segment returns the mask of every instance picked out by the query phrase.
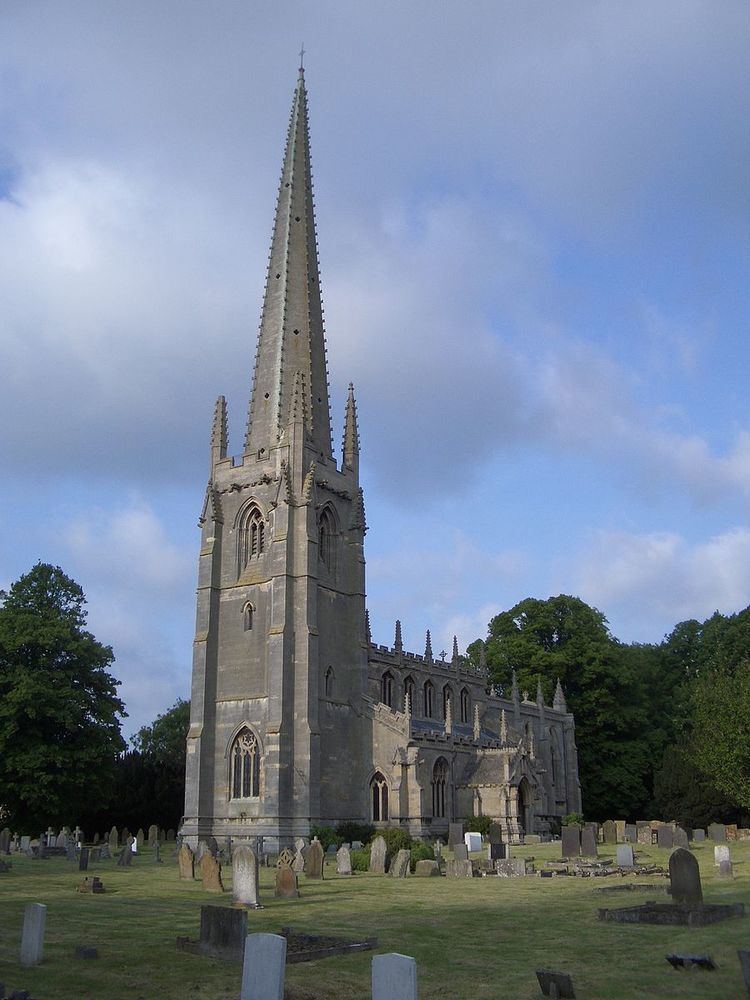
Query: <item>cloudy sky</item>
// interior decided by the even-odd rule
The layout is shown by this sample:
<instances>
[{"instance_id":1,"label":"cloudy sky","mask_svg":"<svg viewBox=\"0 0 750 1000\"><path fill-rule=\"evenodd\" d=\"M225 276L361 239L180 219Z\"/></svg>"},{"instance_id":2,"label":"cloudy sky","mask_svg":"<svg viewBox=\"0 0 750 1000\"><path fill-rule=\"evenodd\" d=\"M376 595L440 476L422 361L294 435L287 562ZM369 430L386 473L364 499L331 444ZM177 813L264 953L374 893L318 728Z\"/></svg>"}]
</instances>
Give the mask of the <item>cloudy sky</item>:
<instances>
[{"instance_id":1,"label":"cloudy sky","mask_svg":"<svg viewBox=\"0 0 750 1000\"><path fill-rule=\"evenodd\" d=\"M359 404L367 510L368 600L376 641L391 642L395 617L403 619L405 645L420 652L429 626L437 649L484 635L489 617L527 596L578 595L602 611L621 640L658 641L679 621L750 604L750 417L747 409L750 213L750 7L745 0L639 0L603 2L261 2L229 0L3 0L0 4L0 503L0 586L6 586L40 559L61 565L87 592L92 630L115 648L130 732L189 691L199 513L207 474L209 423L218 392L229 397L232 451L241 448L275 194L301 41L305 48L335 439L340 440L346 384L354 380Z\"/></svg>"}]
</instances>

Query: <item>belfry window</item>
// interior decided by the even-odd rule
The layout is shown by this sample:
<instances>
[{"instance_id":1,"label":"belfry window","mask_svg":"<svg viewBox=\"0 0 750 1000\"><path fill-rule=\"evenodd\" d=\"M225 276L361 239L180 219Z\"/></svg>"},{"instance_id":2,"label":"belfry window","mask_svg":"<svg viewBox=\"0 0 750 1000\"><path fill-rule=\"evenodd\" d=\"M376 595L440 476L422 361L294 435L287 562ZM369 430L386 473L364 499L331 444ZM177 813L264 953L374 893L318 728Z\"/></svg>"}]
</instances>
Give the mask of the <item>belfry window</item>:
<instances>
[{"instance_id":1,"label":"belfry window","mask_svg":"<svg viewBox=\"0 0 750 1000\"><path fill-rule=\"evenodd\" d=\"M431 682L427 681L424 685L423 693L424 695L424 716L427 718L432 718L434 711L434 688Z\"/></svg>"},{"instance_id":2,"label":"belfry window","mask_svg":"<svg viewBox=\"0 0 750 1000\"><path fill-rule=\"evenodd\" d=\"M446 814L446 790L448 779L448 765L445 759L441 757L436 761L433 769L432 784L432 814L434 818L444 818Z\"/></svg>"},{"instance_id":3,"label":"belfry window","mask_svg":"<svg viewBox=\"0 0 750 1000\"><path fill-rule=\"evenodd\" d=\"M246 602L243 608L243 627L244 631L250 631L253 629L254 621L254 616L255 610L253 604L250 602Z\"/></svg>"},{"instance_id":4,"label":"belfry window","mask_svg":"<svg viewBox=\"0 0 750 1000\"><path fill-rule=\"evenodd\" d=\"M467 688L463 688L460 693L460 721L467 724L470 720L470 710L471 710L469 693Z\"/></svg>"},{"instance_id":5,"label":"belfry window","mask_svg":"<svg viewBox=\"0 0 750 1000\"><path fill-rule=\"evenodd\" d=\"M253 559L258 558L265 550L265 522L262 514L256 505L252 505L244 513L240 524L239 537L239 558L240 570L244 569Z\"/></svg>"},{"instance_id":6,"label":"belfry window","mask_svg":"<svg viewBox=\"0 0 750 1000\"><path fill-rule=\"evenodd\" d=\"M376 772L370 782L371 800L371 817L374 822L382 822L387 821L389 817L388 804L388 786L385 778L380 772Z\"/></svg>"},{"instance_id":7,"label":"belfry window","mask_svg":"<svg viewBox=\"0 0 750 1000\"><path fill-rule=\"evenodd\" d=\"M325 508L320 516L319 527L319 558L331 572L334 568L334 542L335 528L333 516L328 508Z\"/></svg>"},{"instance_id":8,"label":"belfry window","mask_svg":"<svg viewBox=\"0 0 750 1000\"><path fill-rule=\"evenodd\" d=\"M257 738L251 730L246 727L238 735L234 741L231 753L232 781L232 798L236 799L245 798L259 798L260 790L259 774L260 768L260 753Z\"/></svg>"},{"instance_id":9,"label":"belfry window","mask_svg":"<svg viewBox=\"0 0 750 1000\"><path fill-rule=\"evenodd\" d=\"M381 681L381 701L389 707L392 707L393 697L393 675L387 670L382 676Z\"/></svg>"}]
</instances>

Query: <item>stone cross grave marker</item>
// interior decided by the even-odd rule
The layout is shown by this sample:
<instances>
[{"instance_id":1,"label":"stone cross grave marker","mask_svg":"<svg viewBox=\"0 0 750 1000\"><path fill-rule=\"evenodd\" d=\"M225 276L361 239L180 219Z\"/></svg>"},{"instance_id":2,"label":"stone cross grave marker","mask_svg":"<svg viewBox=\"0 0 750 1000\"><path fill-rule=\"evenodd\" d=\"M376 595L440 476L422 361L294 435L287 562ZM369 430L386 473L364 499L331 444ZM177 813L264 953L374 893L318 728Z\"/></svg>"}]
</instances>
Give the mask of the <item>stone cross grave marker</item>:
<instances>
[{"instance_id":1,"label":"stone cross grave marker","mask_svg":"<svg viewBox=\"0 0 750 1000\"><path fill-rule=\"evenodd\" d=\"M259 908L259 877L257 857L252 849L247 846L237 846L232 855L233 893L236 903L254 908Z\"/></svg>"},{"instance_id":2,"label":"stone cross grave marker","mask_svg":"<svg viewBox=\"0 0 750 1000\"><path fill-rule=\"evenodd\" d=\"M298 880L297 875L290 865L286 864L281 864L276 868L275 887L275 896L279 898L290 899L294 899L299 898Z\"/></svg>"},{"instance_id":3,"label":"stone cross grave marker","mask_svg":"<svg viewBox=\"0 0 750 1000\"><path fill-rule=\"evenodd\" d=\"M342 845L337 852L336 857L336 871L338 875L343 875L347 876L352 875L351 850L346 845Z\"/></svg>"},{"instance_id":4,"label":"stone cross grave marker","mask_svg":"<svg viewBox=\"0 0 750 1000\"><path fill-rule=\"evenodd\" d=\"M398 953L389 953L373 957L372 963L372 1000L417 1000L418 996L417 987L417 967L415 959Z\"/></svg>"},{"instance_id":5,"label":"stone cross grave marker","mask_svg":"<svg viewBox=\"0 0 750 1000\"><path fill-rule=\"evenodd\" d=\"M698 863L694 855L689 851L683 848L677 848L671 854L669 860L669 870L672 899L675 904L687 906L697 906L701 904L703 899Z\"/></svg>"},{"instance_id":6,"label":"stone cross grave marker","mask_svg":"<svg viewBox=\"0 0 750 1000\"><path fill-rule=\"evenodd\" d=\"M410 851L406 849L400 849L391 863L389 874L395 878L406 878L410 873Z\"/></svg>"},{"instance_id":7,"label":"stone cross grave marker","mask_svg":"<svg viewBox=\"0 0 750 1000\"><path fill-rule=\"evenodd\" d=\"M315 837L309 847L305 860L305 874L307 878L314 879L321 879L325 876L323 870L324 864L324 853L322 845Z\"/></svg>"},{"instance_id":8,"label":"stone cross grave marker","mask_svg":"<svg viewBox=\"0 0 750 1000\"><path fill-rule=\"evenodd\" d=\"M42 962L46 919L46 905L36 903L30 903L25 906L20 955L20 964L25 967L34 967Z\"/></svg>"},{"instance_id":9,"label":"stone cross grave marker","mask_svg":"<svg viewBox=\"0 0 750 1000\"><path fill-rule=\"evenodd\" d=\"M202 886L205 891L216 893L224 893L224 888L221 875L221 865L208 849L205 851L201 860L201 872Z\"/></svg>"},{"instance_id":10,"label":"stone cross grave marker","mask_svg":"<svg viewBox=\"0 0 750 1000\"><path fill-rule=\"evenodd\" d=\"M379 835L372 840L371 849L369 871L376 874L385 874L385 865L387 850L385 839Z\"/></svg>"},{"instance_id":11,"label":"stone cross grave marker","mask_svg":"<svg viewBox=\"0 0 750 1000\"><path fill-rule=\"evenodd\" d=\"M260 933L247 936L244 953L241 993L240 1000L283 1000L287 943L286 938L275 934Z\"/></svg>"}]
</instances>

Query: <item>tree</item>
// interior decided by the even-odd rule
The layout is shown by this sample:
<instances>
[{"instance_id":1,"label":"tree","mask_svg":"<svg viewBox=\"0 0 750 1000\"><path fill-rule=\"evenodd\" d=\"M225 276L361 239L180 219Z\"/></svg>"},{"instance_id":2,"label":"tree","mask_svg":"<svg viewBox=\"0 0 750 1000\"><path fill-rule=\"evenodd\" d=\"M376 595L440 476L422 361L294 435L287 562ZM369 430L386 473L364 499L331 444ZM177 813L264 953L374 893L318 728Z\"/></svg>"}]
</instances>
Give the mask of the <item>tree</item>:
<instances>
[{"instance_id":1,"label":"tree","mask_svg":"<svg viewBox=\"0 0 750 1000\"><path fill-rule=\"evenodd\" d=\"M49 823L75 822L109 796L116 757L124 748L118 716L125 716L124 705L117 695L118 681L107 671L114 659L111 648L100 643L86 628L85 598L82 588L58 567L39 563L0 596L0 794L14 828L36 833Z\"/></svg>"},{"instance_id":2,"label":"tree","mask_svg":"<svg viewBox=\"0 0 750 1000\"><path fill-rule=\"evenodd\" d=\"M657 815L669 820L677 820L683 827L706 827L713 822L736 822L738 810L736 804L718 789L712 781L696 767L695 760L689 748L669 745L664 752L661 764L655 775L654 796Z\"/></svg>"},{"instance_id":3,"label":"tree","mask_svg":"<svg viewBox=\"0 0 750 1000\"><path fill-rule=\"evenodd\" d=\"M724 667L703 671L695 681L692 688L693 715L692 719L693 731L692 747L696 765L715 785L723 794L746 810L750 810L750 660L745 660L733 670Z\"/></svg>"},{"instance_id":4,"label":"tree","mask_svg":"<svg viewBox=\"0 0 750 1000\"><path fill-rule=\"evenodd\" d=\"M170 709L157 717L151 725L142 727L131 741L148 769L152 771L155 802L150 821L169 827L176 827L182 815L184 804L186 753L186 744L190 715L190 702L179 698Z\"/></svg>"}]
</instances>

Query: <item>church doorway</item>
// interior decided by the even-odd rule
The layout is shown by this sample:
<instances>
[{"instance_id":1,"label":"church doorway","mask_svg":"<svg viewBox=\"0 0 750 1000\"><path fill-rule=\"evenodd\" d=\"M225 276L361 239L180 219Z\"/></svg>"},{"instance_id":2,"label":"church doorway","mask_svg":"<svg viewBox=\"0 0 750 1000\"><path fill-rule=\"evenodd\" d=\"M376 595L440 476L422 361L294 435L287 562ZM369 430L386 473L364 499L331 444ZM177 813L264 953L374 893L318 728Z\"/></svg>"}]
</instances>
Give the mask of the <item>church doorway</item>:
<instances>
[{"instance_id":1,"label":"church doorway","mask_svg":"<svg viewBox=\"0 0 750 1000\"><path fill-rule=\"evenodd\" d=\"M531 787L526 777L523 777L519 783L518 788L518 819L522 834L529 834L533 833L533 817L532 794Z\"/></svg>"}]
</instances>

